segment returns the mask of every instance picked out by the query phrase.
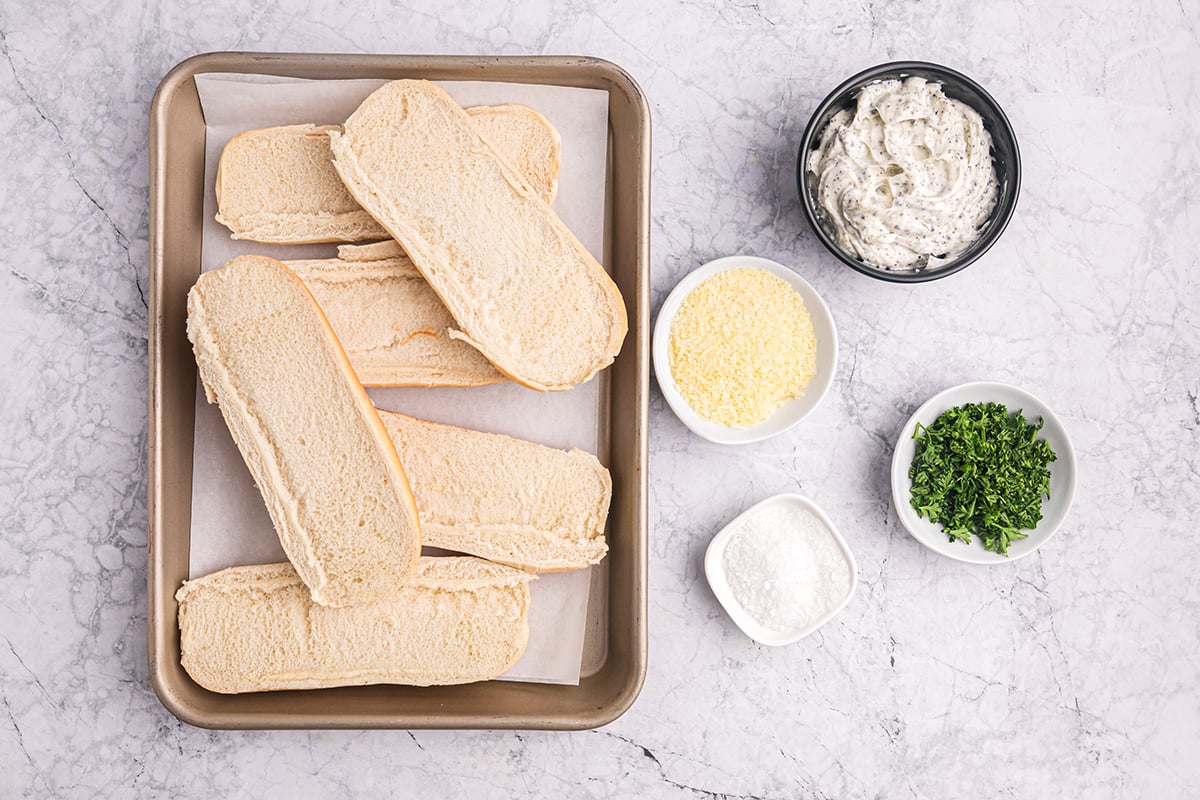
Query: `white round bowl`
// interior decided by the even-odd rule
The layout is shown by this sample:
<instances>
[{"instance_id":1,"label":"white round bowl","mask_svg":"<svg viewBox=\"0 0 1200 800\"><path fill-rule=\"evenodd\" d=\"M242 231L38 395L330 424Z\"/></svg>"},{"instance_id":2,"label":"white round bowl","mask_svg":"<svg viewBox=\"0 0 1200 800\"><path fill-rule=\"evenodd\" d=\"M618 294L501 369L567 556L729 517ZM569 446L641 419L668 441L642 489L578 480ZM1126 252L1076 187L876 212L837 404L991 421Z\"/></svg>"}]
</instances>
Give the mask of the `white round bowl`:
<instances>
[{"instance_id":1,"label":"white round bowl","mask_svg":"<svg viewBox=\"0 0 1200 800\"><path fill-rule=\"evenodd\" d=\"M1073 500L1076 486L1076 457L1065 427L1046 405L1032 394L1011 385L993 382L975 382L952 387L932 397L913 414L900 432L892 459L891 484L894 506L901 523L917 541L940 554L960 561L977 564L997 564L1010 563L1030 554L1052 537L1061 525ZM1044 424L1038 435L1046 440L1056 455L1056 460L1047 466L1051 474L1049 496L1042 501L1043 518L1033 530L1026 531L1028 538L1009 544L1007 556L985 550L979 538L973 535L970 544L950 540L941 527L918 515L910 502L911 481L909 472L915 453L914 432L918 423L929 426L946 410L969 403L1001 402L1012 414L1021 409L1028 423L1044 418Z\"/></svg>"},{"instance_id":2,"label":"white round bowl","mask_svg":"<svg viewBox=\"0 0 1200 800\"><path fill-rule=\"evenodd\" d=\"M659 311L653 334L652 356L658 383L665 399L678 418L690 429L703 438L719 444L743 444L761 441L787 431L811 413L825 396L832 383L837 364L838 344L834 322L827 305L812 286L789 268L771 260L750 256L731 256L712 261L694 270L681 280L667 297ZM762 269L784 280L801 296L809 313L817 343L816 368L815 374L801 396L787 401L765 421L749 427L731 427L705 419L691 408L679 390L671 372L669 352L670 328L675 315L683 301L693 289L706 279L721 272L739 268Z\"/></svg>"},{"instance_id":3,"label":"white round bowl","mask_svg":"<svg viewBox=\"0 0 1200 800\"><path fill-rule=\"evenodd\" d=\"M713 537L706 551L704 565L707 580L715 596L737 626L750 638L762 644L776 646L791 644L811 634L835 616L846 606L856 590L858 581L856 561L846 542L832 521L816 503L802 495L785 493L767 498L741 513ZM809 625L791 630L781 631L773 630L758 623L739 603L729 583L724 567L724 553L731 537L746 520L771 508L780 506L796 508L808 511L821 521L838 545L849 566L851 582L845 596Z\"/></svg>"}]
</instances>

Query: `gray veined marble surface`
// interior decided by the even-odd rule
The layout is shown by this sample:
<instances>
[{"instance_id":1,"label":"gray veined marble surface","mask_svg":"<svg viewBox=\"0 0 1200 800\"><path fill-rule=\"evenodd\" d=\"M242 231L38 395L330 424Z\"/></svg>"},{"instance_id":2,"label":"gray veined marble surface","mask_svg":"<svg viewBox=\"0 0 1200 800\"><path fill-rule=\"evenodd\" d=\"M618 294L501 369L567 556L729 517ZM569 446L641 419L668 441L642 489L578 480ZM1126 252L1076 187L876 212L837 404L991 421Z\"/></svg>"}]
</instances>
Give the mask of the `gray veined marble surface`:
<instances>
[{"instance_id":1,"label":"gray veined marble surface","mask_svg":"<svg viewBox=\"0 0 1200 800\"><path fill-rule=\"evenodd\" d=\"M1199 449L1200 429L1200 147L1196 133L1200 91L1199 8L1192 2L730 2L348 3L338 2L24 2L0 4L0 126L4 139L0 217L0 797L281 797L377 796L482 797L1200 797ZM220 49L427 53L584 53L617 61L642 84L654 111L652 290L655 306L682 275L712 257L745 252L791 264L827 297L844 346L836 384L820 409L791 434L731 450L699 441L652 396L650 601L651 665L643 693L631 712L601 731L578 733L437 732L223 733L188 728L162 709L146 681L147 112L154 87L170 67L191 54ZM810 112L831 87L861 68L898 57L939 61L973 75L1004 105L1019 135L1026 173L1019 209L1003 240L979 263L948 280L910 288L854 275L820 250L796 206L794 148ZM1036 555L1002 568L974 568L931 555L903 532L890 508L886 471L893 439L906 416L937 389L976 378L1013 382L1044 398L1065 421L1079 453L1080 489L1064 530ZM752 644L721 611L703 580L701 557L710 535L747 505L784 489L812 496L836 519L860 562L860 591L836 621L800 644L775 650Z\"/></svg>"}]
</instances>

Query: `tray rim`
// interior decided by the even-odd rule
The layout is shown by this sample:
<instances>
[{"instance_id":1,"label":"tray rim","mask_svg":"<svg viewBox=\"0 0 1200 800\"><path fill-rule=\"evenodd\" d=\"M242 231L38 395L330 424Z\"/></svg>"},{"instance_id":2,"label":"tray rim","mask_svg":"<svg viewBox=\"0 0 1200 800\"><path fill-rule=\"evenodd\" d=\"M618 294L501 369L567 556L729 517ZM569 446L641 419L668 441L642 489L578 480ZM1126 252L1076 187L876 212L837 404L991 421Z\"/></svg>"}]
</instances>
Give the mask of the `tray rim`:
<instances>
[{"instance_id":1,"label":"tray rim","mask_svg":"<svg viewBox=\"0 0 1200 800\"><path fill-rule=\"evenodd\" d=\"M220 52L203 53L186 59L167 72L154 93L150 111L150 297L148 356L148 518L147 623L149 679L162 705L182 721L204 728L237 729L450 728L463 729L543 729L580 730L598 727L616 720L633 705L645 681L648 656L647 607L648 407L649 385L649 266L650 110L641 88L625 70L610 61L588 56L511 56ZM167 155L168 113L173 97L200 73L256 73L321 78L310 73L331 69L338 73L325 78L388 77L370 72L421 72L436 80L454 80L435 73L466 70L476 73L456 79L480 80L498 71L497 82L535 82L537 70L557 70L561 85L601 82L610 93L619 92L637 113L634 173L635 260L636 264L635 292L625 292L630 321L636 324L637 335L628 337L621 357L635 361L634 457L628 469L637 477L632 495L634 526L631 538L633 630L626 632L629 668L607 702L571 713L555 714L487 713L432 715L388 711L342 715L201 709L186 699L175 677L164 668L165 657L178 664L178 646L169 647L177 610L173 589L165 586L162 450L161 434L164 428L162 356L164 248L169 244L164 186L172 166ZM581 687L553 687L557 691L583 691ZM546 684L507 684L516 687L542 687ZM610 147L615 156L614 133L610 126ZM316 691L345 692L365 687ZM608 612L611 616L613 599L610 591ZM613 633L609 624L610 660ZM491 686L491 681L470 687Z\"/></svg>"}]
</instances>

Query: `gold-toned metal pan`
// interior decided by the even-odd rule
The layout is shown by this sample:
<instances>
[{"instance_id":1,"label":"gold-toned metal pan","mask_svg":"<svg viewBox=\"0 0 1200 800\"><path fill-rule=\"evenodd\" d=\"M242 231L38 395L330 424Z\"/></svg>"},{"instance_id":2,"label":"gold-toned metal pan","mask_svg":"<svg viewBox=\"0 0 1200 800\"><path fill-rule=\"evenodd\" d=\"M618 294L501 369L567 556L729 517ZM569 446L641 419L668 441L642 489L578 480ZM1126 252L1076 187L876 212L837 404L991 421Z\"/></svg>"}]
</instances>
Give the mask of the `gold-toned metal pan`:
<instances>
[{"instance_id":1,"label":"gold-toned metal pan","mask_svg":"<svg viewBox=\"0 0 1200 800\"><path fill-rule=\"evenodd\" d=\"M151 106L150 161L149 501L148 627L150 679L164 706L185 722L211 728L507 728L586 729L609 723L631 707L644 682L647 660L647 477L649 353L649 222L650 122L648 104L634 80L615 64L595 58L212 53L182 61L161 81ZM601 89L609 93L609 179L605 261L625 299L630 332L603 385L602 450L607 453L614 484L608 531L609 555L594 577L582 675L578 686L493 681L463 686L420 688L388 685L230 695L212 693L195 684L181 667L175 592L188 575L196 366L186 336L186 294L200 273L204 191L205 127L194 76L215 73L252 73L321 80L362 78L499 81Z\"/></svg>"}]
</instances>

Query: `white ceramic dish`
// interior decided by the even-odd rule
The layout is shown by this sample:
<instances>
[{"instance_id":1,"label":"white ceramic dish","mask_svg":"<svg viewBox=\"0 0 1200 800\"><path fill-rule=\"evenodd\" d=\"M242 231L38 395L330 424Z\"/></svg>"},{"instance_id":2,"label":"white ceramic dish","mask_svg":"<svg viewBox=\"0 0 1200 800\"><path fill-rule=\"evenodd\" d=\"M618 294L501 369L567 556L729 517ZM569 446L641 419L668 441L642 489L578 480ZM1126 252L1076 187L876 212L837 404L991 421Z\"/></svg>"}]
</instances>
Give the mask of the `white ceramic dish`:
<instances>
[{"instance_id":1,"label":"white ceramic dish","mask_svg":"<svg viewBox=\"0 0 1200 800\"><path fill-rule=\"evenodd\" d=\"M856 561L846 542L832 521L816 503L798 494L779 494L763 500L740 514L713 537L706 551L704 566L707 580L714 594L730 617L747 636L762 644L773 646L791 644L809 635L830 620L846 606L856 590L858 581ZM838 545L849 564L851 581L846 595L813 623L798 629L783 631L769 629L756 622L737 600L728 581L723 562L725 550L735 531L751 517L777 506L789 506L809 511L822 522Z\"/></svg>"},{"instance_id":2,"label":"white ceramic dish","mask_svg":"<svg viewBox=\"0 0 1200 800\"><path fill-rule=\"evenodd\" d=\"M697 268L680 281L667 297L659 311L652 338L652 357L659 386L668 404L679 419L696 434L710 441L721 444L741 444L761 441L784 432L800 422L814 410L826 394L832 382L837 363L838 349L837 334L832 316L826 304L813 287L789 268L770 260L751 256L732 256L715 260ZM800 295L809 313L817 341L816 372L803 394L798 398L787 401L765 421L749 427L739 428L723 425L703 418L690 407L678 389L671 372L669 353L669 333L674 316L687 295L704 280L721 272L736 268L749 268L766 270L788 282Z\"/></svg>"},{"instance_id":3,"label":"white ceramic dish","mask_svg":"<svg viewBox=\"0 0 1200 800\"><path fill-rule=\"evenodd\" d=\"M1010 563L1030 554L1047 541L1060 527L1073 500L1076 484L1076 457L1065 427L1046 405L1032 394L1011 385L993 382L975 382L952 387L932 397L915 412L902 429L893 454L891 480L894 507L905 528L922 544L938 553L960 561L977 564L995 564ZM993 402L1005 404L1011 414L1021 409L1027 421L1034 422L1040 417L1045 420L1038 437L1047 440L1057 459L1048 466L1051 474L1049 497L1042 501L1042 519L1026 538L1010 545L1007 556L985 550L978 537L972 536L971 543L951 542L940 526L918 516L910 501L911 481L908 474L915 452L914 432L917 424L930 425L946 410L963 404Z\"/></svg>"}]
</instances>

